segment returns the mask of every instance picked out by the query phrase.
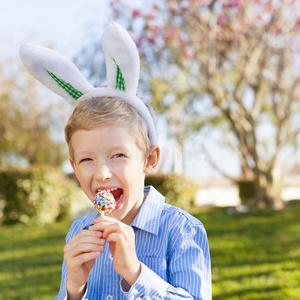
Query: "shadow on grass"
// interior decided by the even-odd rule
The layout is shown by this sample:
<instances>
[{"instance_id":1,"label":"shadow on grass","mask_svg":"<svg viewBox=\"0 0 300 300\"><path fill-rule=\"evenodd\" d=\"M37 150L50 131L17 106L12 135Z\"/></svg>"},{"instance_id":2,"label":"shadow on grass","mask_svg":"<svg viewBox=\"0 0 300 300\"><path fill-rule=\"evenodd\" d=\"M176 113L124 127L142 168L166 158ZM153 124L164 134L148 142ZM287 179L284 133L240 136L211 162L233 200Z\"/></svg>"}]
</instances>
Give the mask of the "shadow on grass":
<instances>
[{"instance_id":1,"label":"shadow on grass","mask_svg":"<svg viewBox=\"0 0 300 300\"><path fill-rule=\"evenodd\" d=\"M55 297L59 290L61 274L61 267L63 259L63 249L65 242L65 237L70 226L70 222L64 222L45 226L37 227L28 227L19 225L11 226L2 226L0 233L0 238L3 242L0 246L0 299L51 299Z\"/></svg>"},{"instance_id":2,"label":"shadow on grass","mask_svg":"<svg viewBox=\"0 0 300 300\"><path fill-rule=\"evenodd\" d=\"M213 299L300 299L300 221L300 200L292 206L283 211L265 210L252 210L246 213L227 214L228 208L207 208L193 214L202 221L207 231L211 254L213 289ZM232 292L225 293L228 285L232 286ZM299 296L289 297L288 293Z\"/></svg>"},{"instance_id":3,"label":"shadow on grass","mask_svg":"<svg viewBox=\"0 0 300 300\"><path fill-rule=\"evenodd\" d=\"M277 296L271 297L273 296L266 296L279 291L280 291L280 287L267 287L269 288L259 289L252 288L250 289L242 289L238 291L232 292L226 292L219 295L213 297L214 300L218 300L218 299L222 300L227 299L246 299L244 300L259 299L278 300L278 298L274 298Z\"/></svg>"}]
</instances>

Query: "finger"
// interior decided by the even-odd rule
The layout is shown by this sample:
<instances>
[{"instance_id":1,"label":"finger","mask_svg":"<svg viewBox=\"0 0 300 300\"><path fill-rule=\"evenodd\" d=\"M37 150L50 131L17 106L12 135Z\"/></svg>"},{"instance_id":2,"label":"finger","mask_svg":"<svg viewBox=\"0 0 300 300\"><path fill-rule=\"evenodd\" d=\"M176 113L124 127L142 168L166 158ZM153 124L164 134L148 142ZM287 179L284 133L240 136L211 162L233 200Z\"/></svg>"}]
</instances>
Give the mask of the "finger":
<instances>
[{"instance_id":1,"label":"finger","mask_svg":"<svg viewBox=\"0 0 300 300\"><path fill-rule=\"evenodd\" d=\"M71 239L70 239L69 243L71 243L75 242L75 243L79 240L85 237L91 237L98 238L102 238L102 232L98 231L86 230L82 230Z\"/></svg>"},{"instance_id":2,"label":"finger","mask_svg":"<svg viewBox=\"0 0 300 300\"><path fill-rule=\"evenodd\" d=\"M76 249L73 249L64 255L64 259L67 265L68 266L69 266L73 269L75 269L84 263L94 260L95 258L100 256L104 249L104 248L102 245L103 249L100 249L100 245L97 250L97 248L96 248L92 251L83 252L81 251L76 251Z\"/></svg>"},{"instance_id":3,"label":"finger","mask_svg":"<svg viewBox=\"0 0 300 300\"><path fill-rule=\"evenodd\" d=\"M107 240L110 244L112 242L124 245L126 244L126 241L123 235L123 234L112 232L114 233L112 233L108 236Z\"/></svg>"},{"instance_id":4,"label":"finger","mask_svg":"<svg viewBox=\"0 0 300 300\"><path fill-rule=\"evenodd\" d=\"M103 233L103 238L107 239L110 234L114 233L118 233L123 235L125 240L131 240L134 235L133 229L131 227L124 224L120 222L112 224L111 224L104 228Z\"/></svg>"},{"instance_id":5,"label":"finger","mask_svg":"<svg viewBox=\"0 0 300 300\"><path fill-rule=\"evenodd\" d=\"M90 237L101 238L103 234L101 233L103 232L92 230L94 231L90 230L81 230L80 232L75 235L72 239L70 239L69 243L72 243L78 241L78 240L88 236Z\"/></svg>"},{"instance_id":6,"label":"finger","mask_svg":"<svg viewBox=\"0 0 300 300\"><path fill-rule=\"evenodd\" d=\"M101 251L94 251L96 252L83 253L67 260L65 259L67 266L68 264L70 265L75 269L83 264L93 260L100 256L101 255Z\"/></svg>"},{"instance_id":7,"label":"finger","mask_svg":"<svg viewBox=\"0 0 300 300\"><path fill-rule=\"evenodd\" d=\"M106 241L106 240L101 237L101 238L90 235L88 236L80 236L75 239L70 240L69 243L65 245L64 251L67 252L78 245L83 244L88 244L103 245L101 246L105 245Z\"/></svg>"},{"instance_id":8,"label":"finger","mask_svg":"<svg viewBox=\"0 0 300 300\"><path fill-rule=\"evenodd\" d=\"M90 226L95 225L92 223L87 225L82 229L84 230L88 230Z\"/></svg>"},{"instance_id":9,"label":"finger","mask_svg":"<svg viewBox=\"0 0 300 300\"><path fill-rule=\"evenodd\" d=\"M92 252L97 251L103 251L104 249L104 245L87 243L79 243L81 244L76 244L71 248L66 248L65 254L69 255L69 256L73 257L82 253Z\"/></svg>"},{"instance_id":10,"label":"finger","mask_svg":"<svg viewBox=\"0 0 300 300\"><path fill-rule=\"evenodd\" d=\"M64 253L70 253L71 256L75 256L81 253L95 251L103 251L104 249L104 245L106 244L106 240L102 238L97 238L86 236L88 237L82 237L65 245L64 249Z\"/></svg>"},{"instance_id":11,"label":"finger","mask_svg":"<svg viewBox=\"0 0 300 300\"><path fill-rule=\"evenodd\" d=\"M110 225L120 223L120 222L116 220L115 222L110 222L105 220L102 222L96 223L92 226L89 227L89 230L92 231L98 231L103 232L106 227ZM112 219L111 217L110 219Z\"/></svg>"},{"instance_id":12,"label":"finger","mask_svg":"<svg viewBox=\"0 0 300 300\"><path fill-rule=\"evenodd\" d=\"M79 237L82 236L89 236L102 237L102 232L100 231L91 230L93 225L92 224L90 225L89 226L87 230L83 230L79 232L76 236L78 235Z\"/></svg>"},{"instance_id":13,"label":"finger","mask_svg":"<svg viewBox=\"0 0 300 300\"><path fill-rule=\"evenodd\" d=\"M120 222L114 218L105 216L100 216L95 219L93 221L94 224L99 223L103 223L101 222L107 223L111 223Z\"/></svg>"}]
</instances>

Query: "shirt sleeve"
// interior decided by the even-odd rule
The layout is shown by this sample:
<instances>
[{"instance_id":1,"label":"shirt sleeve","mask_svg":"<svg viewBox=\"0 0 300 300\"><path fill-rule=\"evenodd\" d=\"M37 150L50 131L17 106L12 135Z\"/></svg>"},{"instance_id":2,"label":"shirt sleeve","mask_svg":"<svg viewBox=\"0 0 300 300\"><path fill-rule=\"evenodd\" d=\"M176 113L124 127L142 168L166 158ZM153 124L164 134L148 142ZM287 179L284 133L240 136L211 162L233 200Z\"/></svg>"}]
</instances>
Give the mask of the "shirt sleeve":
<instances>
[{"instance_id":1,"label":"shirt sleeve","mask_svg":"<svg viewBox=\"0 0 300 300\"><path fill-rule=\"evenodd\" d=\"M127 299L183 299L212 300L211 287L211 274L210 257L206 233L202 224L188 224L182 228L176 228L172 235L174 237L170 240L171 248L168 260L168 274L169 272L168 282L165 281L153 271L143 264L141 273L137 281L130 287L123 278L120 284L122 291Z\"/></svg>"}]
</instances>

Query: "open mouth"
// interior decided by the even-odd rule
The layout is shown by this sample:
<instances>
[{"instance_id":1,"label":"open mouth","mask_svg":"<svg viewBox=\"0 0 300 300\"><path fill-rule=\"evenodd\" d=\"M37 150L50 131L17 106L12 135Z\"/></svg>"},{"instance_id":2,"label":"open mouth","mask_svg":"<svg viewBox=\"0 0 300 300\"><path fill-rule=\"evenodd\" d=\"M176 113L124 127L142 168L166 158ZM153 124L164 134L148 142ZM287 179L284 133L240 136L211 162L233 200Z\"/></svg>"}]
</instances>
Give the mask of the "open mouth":
<instances>
[{"instance_id":1,"label":"open mouth","mask_svg":"<svg viewBox=\"0 0 300 300\"><path fill-rule=\"evenodd\" d=\"M111 191L111 193L114 197L117 204L119 202L123 194L123 190L118 188L119 189L115 189Z\"/></svg>"},{"instance_id":2,"label":"open mouth","mask_svg":"<svg viewBox=\"0 0 300 300\"><path fill-rule=\"evenodd\" d=\"M119 188L114 188L112 189L107 189L106 191L111 193L113 196L117 204L121 199L123 194L123 189ZM102 190L98 190L98 192L104 191Z\"/></svg>"}]
</instances>

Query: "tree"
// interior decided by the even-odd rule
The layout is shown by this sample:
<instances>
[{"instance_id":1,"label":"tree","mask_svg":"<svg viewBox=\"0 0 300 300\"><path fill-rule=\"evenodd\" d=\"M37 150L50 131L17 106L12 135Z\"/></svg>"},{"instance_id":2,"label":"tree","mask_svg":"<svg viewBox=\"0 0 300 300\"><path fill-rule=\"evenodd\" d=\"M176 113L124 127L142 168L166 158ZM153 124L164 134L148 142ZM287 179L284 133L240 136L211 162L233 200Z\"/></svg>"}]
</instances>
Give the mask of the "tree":
<instances>
[{"instance_id":1,"label":"tree","mask_svg":"<svg viewBox=\"0 0 300 300\"><path fill-rule=\"evenodd\" d=\"M125 8L126 4L121 1L113 1L111 5L115 18L121 19L132 30L140 52L150 71L152 79L151 90L154 104L162 103L165 112L170 118L174 104L179 106L179 115L188 121L179 124L185 129L197 131L204 123L221 125L225 136L230 136L227 142L239 158L241 169L241 179L254 182L255 206L275 206L281 203L273 172L278 165L280 153L285 145L295 143L299 130L299 124L300 92L299 85L300 79L298 70L299 58L300 5L298 1L288 0L277 1L273 0L235 0L229 1L213 0L209 1L195 0L185 1L173 0L156 2L147 10ZM203 113L200 108L204 100L210 99L211 107ZM179 136L185 137L179 130Z\"/></svg>"},{"instance_id":2,"label":"tree","mask_svg":"<svg viewBox=\"0 0 300 300\"><path fill-rule=\"evenodd\" d=\"M5 73L3 64L0 64L0 127L0 165L7 165L18 164L21 162L28 164L43 164L60 165L66 157L60 141L55 140L53 132L61 125L61 117L57 106L53 105L46 105L43 101L41 95L39 94L36 81L26 72L20 69L17 75Z\"/></svg>"}]
</instances>

